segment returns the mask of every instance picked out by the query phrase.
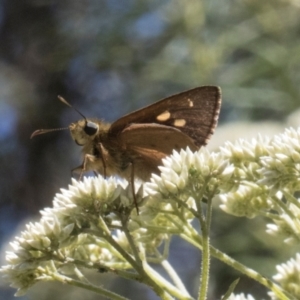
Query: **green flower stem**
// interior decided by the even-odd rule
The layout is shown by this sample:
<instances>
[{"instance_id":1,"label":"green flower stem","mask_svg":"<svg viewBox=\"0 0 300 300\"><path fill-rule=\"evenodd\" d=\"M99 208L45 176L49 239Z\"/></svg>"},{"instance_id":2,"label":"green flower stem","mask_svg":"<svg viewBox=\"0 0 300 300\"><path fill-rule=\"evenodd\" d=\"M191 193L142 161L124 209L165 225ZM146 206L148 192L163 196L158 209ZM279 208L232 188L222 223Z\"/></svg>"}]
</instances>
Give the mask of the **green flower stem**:
<instances>
[{"instance_id":1,"label":"green flower stem","mask_svg":"<svg viewBox=\"0 0 300 300\"><path fill-rule=\"evenodd\" d=\"M183 230L177 231L179 230L174 230L173 228L169 228L161 226L156 226L145 224L143 224L143 228L147 229L152 232L159 233L168 234L172 235L173 234L179 234L177 233L182 231ZM165 217L169 220L173 222L172 218L173 214L166 214Z\"/></svg>"},{"instance_id":2,"label":"green flower stem","mask_svg":"<svg viewBox=\"0 0 300 300\"><path fill-rule=\"evenodd\" d=\"M199 193L192 193L195 200L197 208L198 220L199 220L202 233L202 258L201 271L199 288L198 295L198 300L205 300L207 297L209 277L210 261L209 238L209 231L211 216L212 204L211 206L211 199L208 199L208 203L210 202L207 206L207 216L209 216L209 220L204 216L202 208L202 201L204 193L207 186L207 180L201 188Z\"/></svg>"},{"instance_id":3,"label":"green flower stem","mask_svg":"<svg viewBox=\"0 0 300 300\"><path fill-rule=\"evenodd\" d=\"M166 290L171 294L177 297L178 293L182 297L182 292L179 291L162 277L157 273L154 277L150 276L154 271L148 264L146 264L147 259L145 254L144 249L141 245L139 248L139 252L135 245L131 235L126 226L127 225L122 223L123 226L125 230L124 231L128 241L133 251L134 248L138 257L138 264L139 262L141 269L137 270L141 275L143 279L146 278L149 284L158 292L158 295L166 297L166 300L170 296L163 291ZM181 298L184 299L188 299L190 298ZM140 256L137 254L140 253ZM143 276L143 275L147 275L148 276ZM147 266L147 268L144 267ZM152 272L149 271L152 270ZM156 281L159 280L158 282Z\"/></svg>"},{"instance_id":4,"label":"green flower stem","mask_svg":"<svg viewBox=\"0 0 300 300\"><path fill-rule=\"evenodd\" d=\"M163 255L156 249L158 248L152 248L154 249L150 250L154 252L153 255L147 257L147 262L150 263L163 264L161 263L169 257L170 238L165 238L164 245Z\"/></svg>"},{"instance_id":5,"label":"green flower stem","mask_svg":"<svg viewBox=\"0 0 300 300\"><path fill-rule=\"evenodd\" d=\"M183 283L180 278L176 272L170 264L165 258L164 260L162 260L161 264L168 274L174 283L177 288L182 291L186 294L188 294L188 292L185 287ZM158 252L158 250L155 251Z\"/></svg>"},{"instance_id":6,"label":"green flower stem","mask_svg":"<svg viewBox=\"0 0 300 300\"><path fill-rule=\"evenodd\" d=\"M165 239L163 253L162 257L164 260L169 257L169 251L170 247L171 239L170 237L166 238ZM156 248L156 251L160 254L158 250Z\"/></svg>"},{"instance_id":7,"label":"green flower stem","mask_svg":"<svg viewBox=\"0 0 300 300\"><path fill-rule=\"evenodd\" d=\"M127 227L127 220L124 220L121 215L120 218L122 225L122 230L125 234L132 251L136 261L140 266L142 266L142 262L140 258L139 253L135 244L129 231Z\"/></svg>"},{"instance_id":8,"label":"green flower stem","mask_svg":"<svg viewBox=\"0 0 300 300\"><path fill-rule=\"evenodd\" d=\"M90 283L87 279L77 267L76 268L75 266L74 271L76 275L80 281L86 283L86 284L90 284Z\"/></svg>"},{"instance_id":9,"label":"green flower stem","mask_svg":"<svg viewBox=\"0 0 300 300\"><path fill-rule=\"evenodd\" d=\"M221 300L225 300L229 299L230 296L233 292L234 294L234 291L236 287L240 280L240 278L239 278L235 280L234 280L230 285L225 294L222 298Z\"/></svg>"},{"instance_id":10,"label":"green flower stem","mask_svg":"<svg viewBox=\"0 0 300 300\"><path fill-rule=\"evenodd\" d=\"M202 237L199 237L199 240L197 241L192 237L191 237L190 233L186 234L187 231L186 231L183 233L179 234L180 237L189 243L197 248L199 248L202 252L202 246L199 245L202 245Z\"/></svg>"},{"instance_id":11,"label":"green flower stem","mask_svg":"<svg viewBox=\"0 0 300 300\"><path fill-rule=\"evenodd\" d=\"M186 219L178 212L177 214L169 215L165 215L165 218L175 226L177 227L177 231L173 232L173 234L179 234L185 229L184 227L186 223ZM180 219L181 221L182 222L178 222L178 219L177 221L175 217L174 219L174 215Z\"/></svg>"},{"instance_id":12,"label":"green flower stem","mask_svg":"<svg viewBox=\"0 0 300 300\"><path fill-rule=\"evenodd\" d=\"M130 233L126 225L126 222L121 218L123 232L124 232L130 245L137 262L141 267L143 266L142 270L139 271L145 272L149 275L145 269L145 263L144 265L139 255L139 253L145 253L142 251L137 249ZM159 282L158 281L160 287L164 287L172 294L177 297L178 291L177 293L176 289L174 293L174 288L157 273L156 274L156 275L153 282L155 283L157 279L160 279ZM143 261L146 261L146 257L144 257ZM164 282L163 286L160 284ZM165 282L167 282L167 286L165 283ZM139 247L142 248L144 247Z\"/></svg>"},{"instance_id":13,"label":"green flower stem","mask_svg":"<svg viewBox=\"0 0 300 300\"><path fill-rule=\"evenodd\" d=\"M203 293L199 293L199 300L205 300L207 297L209 279L210 271L210 239L209 235L211 222L212 214L212 198L207 199L207 207L206 220L204 230L202 230L202 238L203 236L202 243L203 247L202 258L202 268L201 272L202 272L201 276L203 289L201 285L201 292Z\"/></svg>"},{"instance_id":14,"label":"green flower stem","mask_svg":"<svg viewBox=\"0 0 300 300\"><path fill-rule=\"evenodd\" d=\"M288 293L282 289L277 285L270 280L264 277L260 274L252 269L247 267L228 256L212 246L210 246L211 254L228 265L251 278L255 280L274 292L277 297L282 300L288 300L293 298L292 296L288 296Z\"/></svg>"},{"instance_id":15,"label":"green flower stem","mask_svg":"<svg viewBox=\"0 0 300 300\"><path fill-rule=\"evenodd\" d=\"M131 246L135 259L135 260L124 250L120 247L118 243L116 243L114 239L111 237L111 233L106 224L102 218L99 218L99 221L104 228L106 228L106 234L104 238L109 242L109 244L113 246L123 257L127 261L131 264L131 265L140 275L143 273L142 268L142 264L137 250L130 234L126 226L126 221L124 221L121 215L120 219L122 224L122 229L126 236L130 246Z\"/></svg>"},{"instance_id":16,"label":"green flower stem","mask_svg":"<svg viewBox=\"0 0 300 300\"><path fill-rule=\"evenodd\" d=\"M273 196L271 197L273 202L281 208L284 212L285 213L292 219L296 218L295 217L292 212L283 201L279 200L276 196Z\"/></svg>"},{"instance_id":17,"label":"green flower stem","mask_svg":"<svg viewBox=\"0 0 300 300\"><path fill-rule=\"evenodd\" d=\"M227 255L223 253L219 250L210 245L210 252L213 257L217 258L221 261L245 275L255 280L274 292L279 299L285 300L294 299L289 294L274 283L271 280L267 279L257 272L243 265ZM202 238L193 227L186 223L186 230L180 236L185 240L201 250L204 250L202 245L204 242Z\"/></svg>"},{"instance_id":18,"label":"green flower stem","mask_svg":"<svg viewBox=\"0 0 300 300\"><path fill-rule=\"evenodd\" d=\"M209 278L210 260L209 241L209 237L207 228L202 228L203 238L203 243L202 260L201 269L200 284L198 294L198 298L199 300L203 300L207 299L207 295Z\"/></svg>"},{"instance_id":19,"label":"green flower stem","mask_svg":"<svg viewBox=\"0 0 300 300\"><path fill-rule=\"evenodd\" d=\"M83 229L82 232L90 234L96 236L100 238L103 238L119 252L126 261L130 264L132 268L137 269L135 270L140 269L140 268L136 262L132 257L132 256L127 253L111 236L110 234L108 235L105 233L90 229Z\"/></svg>"},{"instance_id":20,"label":"green flower stem","mask_svg":"<svg viewBox=\"0 0 300 300\"><path fill-rule=\"evenodd\" d=\"M124 297L112 292L100 287L94 285L90 283L89 284L76 280L60 274L58 273L51 273L53 274L49 274L52 278L60 282L85 289L96 293L104 296L110 299L115 300L129 300L128 298Z\"/></svg>"},{"instance_id":21,"label":"green flower stem","mask_svg":"<svg viewBox=\"0 0 300 300\"><path fill-rule=\"evenodd\" d=\"M282 190L283 193L286 199L293 204L299 209L300 209L300 204L298 200L290 193L284 190Z\"/></svg>"},{"instance_id":22,"label":"green flower stem","mask_svg":"<svg viewBox=\"0 0 300 300\"><path fill-rule=\"evenodd\" d=\"M145 272L151 277L153 281L157 282L158 285L164 289L170 294L177 299L186 300L193 300L193 298L186 292L175 287L166 280L158 273L152 268L149 265L146 260L143 260L143 264ZM169 298L172 299L174 298Z\"/></svg>"},{"instance_id":23,"label":"green flower stem","mask_svg":"<svg viewBox=\"0 0 300 300\"><path fill-rule=\"evenodd\" d=\"M123 263L119 264L114 263L113 262L112 267L107 266L107 264L104 265L95 263L88 263L84 261L77 260L73 260L72 263L73 263L77 266L89 269L98 270L102 268L103 268L109 272L116 274L124 278L137 281L140 281L140 276L136 273L131 272L122 270L121 268L129 267L131 265Z\"/></svg>"},{"instance_id":24,"label":"green flower stem","mask_svg":"<svg viewBox=\"0 0 300 300\"><path fill-rule=\"evenodd\" d=\"M199 214L196 210L191 207L187 205L187 203L176 197L173 197L172 200L174 200L178 205L183 207L189 211L193 214L195 218L199 218Z\"/></svg>"},{"instance_id":25,"label":"green flower stem","mask_svg":"<svg viewBox=\"0 0 300 300\"><path fill-rule=\"evenodd\" d=\"M260 211L258 212L260 216L267 218L271 220L279 220L277 221L281 220L281 217L277 214L272 213L264 211Z\"/></svg>"}]
</instances>

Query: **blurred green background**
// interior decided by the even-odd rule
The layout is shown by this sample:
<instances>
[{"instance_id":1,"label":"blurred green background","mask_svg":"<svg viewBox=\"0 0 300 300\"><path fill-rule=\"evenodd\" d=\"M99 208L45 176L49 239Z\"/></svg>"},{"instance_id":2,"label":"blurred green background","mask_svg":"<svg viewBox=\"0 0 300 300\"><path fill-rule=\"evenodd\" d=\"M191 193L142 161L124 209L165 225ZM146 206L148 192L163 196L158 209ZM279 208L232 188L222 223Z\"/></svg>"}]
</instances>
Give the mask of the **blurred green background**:
<instances>
[{"instance_id":1,"label":"blurred green background","mask_svg":"<svg viewBox=\"0 0 300 300\"><path fill-rule=\"evenodd\" d=\"M55 193L70 183L71 169L81 163L80 150L72 141L67 131L48 134L29 140L30 135L35 129L64 127L79 119L78 114L57 100L57 95L62 95L88 117L97 117L112 121L129 112L177 92L205 84L222 86L223 102L219 126L210 145L212 150L228 139L234 140L238 137L251 138L259 132L271 135L282 130L286 126L299 126L297 110L300 104L300 0L289 0L199 1L193 0L84 0L80 1L20 0L0 0L0 202L0 236L2 265L7 242L12 239L28 220L39 219L39 209L49 206ZM281 248L281 242L265 235L265 220L249 220L233 218L217 211L217 205L213 220L212 244L267 276L274 274L274 262L282 262L288 258L293 249ZM196 250L174 238L170 260L175 266L193 296L197 293L200 258ZM101 299L96 295L57 284L42 284L35 287L24 299L97 299ZM111 274L92 274L96 283L108 286L131 299L158 299L155 295L145 287L116 279ZM213 259L211 285L209 299L220 299L231 282L240 275ZM242 277L236 290L253 294L259 299L266 296L266 292L259 284ZM14 290L1 283L0 300L13 299Z\"/></svg>"}]
</instances>

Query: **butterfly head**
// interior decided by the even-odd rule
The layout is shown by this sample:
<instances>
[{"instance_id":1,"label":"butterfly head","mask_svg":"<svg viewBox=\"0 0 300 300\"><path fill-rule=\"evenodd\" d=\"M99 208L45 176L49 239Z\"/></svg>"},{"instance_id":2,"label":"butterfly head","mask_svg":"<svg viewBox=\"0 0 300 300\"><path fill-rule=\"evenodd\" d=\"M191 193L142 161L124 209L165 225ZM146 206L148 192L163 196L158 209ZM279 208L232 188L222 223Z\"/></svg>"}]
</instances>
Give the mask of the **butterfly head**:
<instances>
[{"instance_id":1,"label":"butterfly head","mask_svg":"<svg viewBox=\"0 0 300 300\"><path fill-rule=\"evenodd\" d=\"M68 127L64 128L42 129L37 130L32 133L31 138L32 138L38 135L50 132L64 130L69 129L71 134L72 139L79 145L83 146L90 142L94 140L99 133L100 129L106 129L106 126L99 120L92 120L88 119L78 110L74 107L69 104L62 96L58 96L59 100L68 106L72 108L84 118L76 122L70 124Z\"/></svg>"},{"instance_id":2,"label":"butterfly head","mask_svg":"<svg viewBox=\"0 0 300 300\"><path fill-rule=\"evenodd\" d=\"M87 119L83 119L75 123L70 123L69 128L71 135L72 139L77 143L75 144L82 145L80 146L87 144L89 141L94 140L95 136L99 133L99 127L101 123L92 121Z\"/></svg>"}]
</instances>

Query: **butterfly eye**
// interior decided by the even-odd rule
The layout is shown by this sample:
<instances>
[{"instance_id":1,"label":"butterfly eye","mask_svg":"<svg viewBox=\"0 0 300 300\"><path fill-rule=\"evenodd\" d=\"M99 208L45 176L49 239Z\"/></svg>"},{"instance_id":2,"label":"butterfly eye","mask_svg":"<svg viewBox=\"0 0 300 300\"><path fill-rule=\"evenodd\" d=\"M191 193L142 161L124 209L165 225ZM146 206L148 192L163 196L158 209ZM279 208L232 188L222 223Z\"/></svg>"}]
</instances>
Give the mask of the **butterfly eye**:
<instances>
[{"instance_id":1,"label":"butterfly eye","mask_svg":"<svg viewBox=\"0 0 300 300\"><path fill-rule=\"evenodd\" d=\"M93 122L87 121L85 127L84 126L84 131L87 135L91 136L97 133L98 129L98 125L97 124Z\"/></svg>"}]
</instances>

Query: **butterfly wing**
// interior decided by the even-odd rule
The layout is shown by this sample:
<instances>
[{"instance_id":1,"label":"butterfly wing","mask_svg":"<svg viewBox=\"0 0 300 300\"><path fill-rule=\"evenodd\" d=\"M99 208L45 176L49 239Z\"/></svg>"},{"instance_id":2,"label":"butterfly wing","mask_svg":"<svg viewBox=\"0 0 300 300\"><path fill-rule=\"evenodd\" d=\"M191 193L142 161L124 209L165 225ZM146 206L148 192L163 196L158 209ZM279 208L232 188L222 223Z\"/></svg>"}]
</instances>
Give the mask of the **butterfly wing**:
<instances>
[{"instance_id":1,"label":"butterfly wing","mask_svg":"<svg viewBox=\"0 0 300 300\"><path fill-rule=\"evenodd\" d=\"M197 146L196 146L191 138L174 127L157 124L149 123L151 124L132 124L127 127L123 130L119 136L120 145L124 145L125 149L143 148L158 152L161 152L164 156L172 153L172 149L179 150L188 146L193 150L197 150Z\"/></svg>"},{"instance_id":2,"label":"butterfly wing","mask_svg":"<svg viewBox=\"0 0 300 300\"><path fill-rule=\"evenodd\" d=\"M161 162L162 158L172 153L173 149L178 150L189 146L191 150L196 151L198 148L190 137L174 127L151 123L149 124L132 124L125 128L118 136L119 145L124 149L126 149L126 153L133 159L134 163L136 176L144 179L148 179L151 173L157 173L158 171L157 167Z\"/></svg>"},{"instance_id":3,"label":"butterfly wing","mask_svg":"<svg viewBox=\"0 0 300 300\"><path fill-rule=\"evenodd\" d=\"M171 96L146 107L124 116L112 124L108 134L111 136L118 136L124 129L132 124L149 124L153 123L176 129L182 133L181 137L186 134L198 148L206 144L213 133L218 121L221 103L221 93L220 88L213 86L204 86L193 89ZM138 133L142 131L147 140L150 133L147 128L131 128L131 130L138 130L134 133L130 133L134 138L137 143L141 137L137 137ZM178 133L174 134L175 131L168 131L170 135L174 135L170 139L175 138L178 140ZM155 128L153 132L156 139L158 138L157 131L161 129Z\"/></svg>"}]
</instances>

